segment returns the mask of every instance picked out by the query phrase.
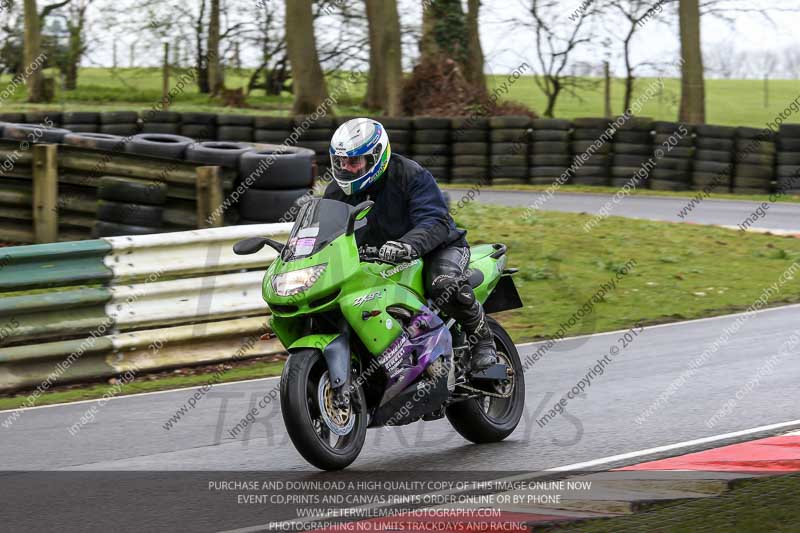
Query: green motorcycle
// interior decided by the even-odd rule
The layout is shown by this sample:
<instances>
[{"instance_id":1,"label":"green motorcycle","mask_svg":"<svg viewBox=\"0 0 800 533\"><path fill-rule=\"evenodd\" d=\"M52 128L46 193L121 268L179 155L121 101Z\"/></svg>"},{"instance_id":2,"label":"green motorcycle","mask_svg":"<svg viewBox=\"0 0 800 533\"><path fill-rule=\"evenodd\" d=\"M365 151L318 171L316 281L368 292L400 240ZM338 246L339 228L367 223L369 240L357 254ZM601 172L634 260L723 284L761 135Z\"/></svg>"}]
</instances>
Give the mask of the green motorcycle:
<instances>
[{"instance_id":1,"label":"green motorcycle","mask_svg":"<svg viewBox=\"0 0 800 533\"><path fill-rule=\"evenodd\" d=\"M375 248L357 248L355 233L365 223L372 201L354 206L330 199L314 199L302 206L286 245L268 238L249 238L233 246L236 254L252 254L269 245L280 254L268 269L263 282L263 296L272 313L271 328L290 354L281 377L281 407L286 429L296 448L307 461L323 470L343 469L355 460L364 445L367 427L397 426L446 416L458 433L474 443L498 442L511 434L519 423L524 406L525 391L522 365L515 345L497 320L487 318L496 340L498 364L476 373L469 370L470 340L454 321L440 315L437 303L425 297L422 259L394 265L380 261ZM516 270L506 268L506 246L498 244L472 246L468 280L488 314L523 306L511 276Z\"/></svg>"}]
</instances>

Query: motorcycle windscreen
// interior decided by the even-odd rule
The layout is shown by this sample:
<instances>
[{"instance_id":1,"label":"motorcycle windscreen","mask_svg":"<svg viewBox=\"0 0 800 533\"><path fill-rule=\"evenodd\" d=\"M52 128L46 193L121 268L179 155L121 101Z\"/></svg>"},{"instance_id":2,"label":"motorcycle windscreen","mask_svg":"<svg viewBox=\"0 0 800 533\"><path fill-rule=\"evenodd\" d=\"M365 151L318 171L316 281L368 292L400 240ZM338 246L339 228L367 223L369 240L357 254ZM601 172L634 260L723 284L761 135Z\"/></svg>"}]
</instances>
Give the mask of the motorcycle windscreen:
<instances>
[{"instance_id":1,"label":"motorcycle windscreen","mask_svg":"<svg viewBox=\"0 0 800 533\"><path fill-rule=\"evenodd\" d=\"M345 232L350 214L350 206L345 203L328 199L312 199L301 208L284 250L282 260L291 261L306 258L315 254Z\"/></svg>"}]
</instances>

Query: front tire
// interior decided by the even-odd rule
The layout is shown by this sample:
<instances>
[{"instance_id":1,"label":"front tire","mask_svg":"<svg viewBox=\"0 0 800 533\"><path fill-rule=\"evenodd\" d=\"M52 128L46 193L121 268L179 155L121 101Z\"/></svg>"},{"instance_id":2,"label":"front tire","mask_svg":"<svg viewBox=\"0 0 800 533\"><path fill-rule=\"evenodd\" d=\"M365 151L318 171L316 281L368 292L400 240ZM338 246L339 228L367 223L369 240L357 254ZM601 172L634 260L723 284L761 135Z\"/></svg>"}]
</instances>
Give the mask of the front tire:
<instances>
[{"instance_id":1,"label":"front tire","mask_svg":"<svg viewBox=\"0 0 800 533\"><path fill-rule=\"evenodd\" d=\"M323 470L340 470L351 464L358 456L365 442L367 426L366 407L360 387L354 388L350 396L351 405L347 410L335 409L328 403L332 393L328 377L328 370L324 359L317 350L303 350L291 354L285 365L281 379L281 408L286 429L296 449L309 463Z\"/></svg>"},{"instance_id":2,"label":"front tire","mask_svg":"<svg viewBox=\"0 0 800 533\"><path fill-rule=\"evenodd\" d=\"M478 444L502 441L515 430L521 418L524 408L525 394L524 373L518 352L511 338L498 322L491 317L487 317L487 322L494 335L499 361L513 368L513 381L505 386L511 386L511 394L509 398L496 398L487 396L466 400L450 405L446 410L446 415L454 429L466 439ZM497 392L503 389L498 385Z\"/></svg>"}]
</instances>

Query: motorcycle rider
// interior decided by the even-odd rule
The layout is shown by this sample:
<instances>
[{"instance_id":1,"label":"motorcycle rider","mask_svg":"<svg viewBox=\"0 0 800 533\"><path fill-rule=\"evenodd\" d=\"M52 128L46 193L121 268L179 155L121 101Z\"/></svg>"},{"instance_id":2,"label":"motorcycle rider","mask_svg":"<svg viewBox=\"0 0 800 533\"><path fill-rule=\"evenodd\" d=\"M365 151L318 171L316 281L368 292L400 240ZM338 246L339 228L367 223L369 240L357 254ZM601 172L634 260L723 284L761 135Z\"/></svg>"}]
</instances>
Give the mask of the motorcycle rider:
<instances>
[{"instance_id":1,"label":"motorcycle rider","mask_svg":"<svg viewBox=\"0 0 800 533\"><path fill-rule=\"evenodd\" d=\"M458 230L449 212L443 195L430 172L414 161L391 152L387 131L379 122L365 118L355 118L341 125L333 135L330 146L333 180L326 190L323 197L355 205L370 199L375 203L368 216L369 222L357 235L357 244L379 247L379 257L389 262L405 262L424 257L426 290L438 307L460 324L473 343L470 366L473 371L484 369L496 363L497 359L493 335L485 319L485 313L465 275L470 259L470 250L465 238L466 230Z\"/></svg>"}]
</instances>

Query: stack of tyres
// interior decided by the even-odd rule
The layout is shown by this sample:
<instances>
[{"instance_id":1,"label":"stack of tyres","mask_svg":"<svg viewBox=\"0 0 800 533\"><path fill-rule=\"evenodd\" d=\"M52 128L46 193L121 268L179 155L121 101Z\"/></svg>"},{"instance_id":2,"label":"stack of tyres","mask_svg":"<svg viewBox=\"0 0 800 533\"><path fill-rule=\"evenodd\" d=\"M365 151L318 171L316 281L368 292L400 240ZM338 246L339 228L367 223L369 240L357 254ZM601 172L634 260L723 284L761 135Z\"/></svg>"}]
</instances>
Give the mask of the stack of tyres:
<instances>
[{"instance_id":1,"label":"stack of tyres","mask_svg":"<svg viewBox=\"0 0 800 533\"><path fill-rule=\"evenodd\" d=\"M292 117L282 117L260 116L254 119L254 140L256 143L275 144L284 144L289 138L293 128L293 121Z\"/></svg>"},{"instance_id":2,"label":"stack of tyres","mask_svg":"<svg viewBox=\"0 0 800 533\"><path fill-rule=\"evenodd\" d=\"M609 119L603 118L576 118L573 122L573 127L571 147L573 162L571 169L571 183L579 185L601 186L608 185L610 172L611 152L613 137L609 135Z\"/></svg>"},{"instance_id":3,"label":"stack of tyres","mask_svg":"<svg viewBox=\"0 0 800 533\"><path fill-rule=\"evenodd\" d=\"M386 130L389 140L392 152L404 156L410 156L413 127L413 122L411 118L395 117L380 117L375 119L383 125Z\"/></svg>"},{"instance_id":4,"label":"stack of tyres","mask_svg":"<svg viewBox=\"0 0 800 533\"><path fill-rule=\"evenodd\" d=\"M181 128L180 124L181 120L181 113L166 111L162 111L148 110L140 114L140 118L142 124L141 133L151 133L179 135Z\"/></svg>"},{"instance_id":5,"label":"stack of tyres","mask_svg":"<svg viewBox=\"0 0 800 533\"><path fill-rule=\"evenodd\" d=\"M213 140L217 138L217 130L216 115L212 113L190 112L181 114L180 135L194 139L199 142Z\"/></svg>"},{"instance_id":6,"label":"stack of tyres","mask_svg":"<svg viewBox=\"0 0 800 533\"><path fill-rule=\"evenodd\" d=\"M89 132L95 133L100 131L100 114L95 112L65 112L62 116L62 127L76 133Z\"/></svg>"},{"instance_id":7,"label":"stack of tyres","mask_svg":"<svg viewBox=\"0 0 800 533\"><path fill-rule=\"evenodd\" d=\"M216 122L217 126L216 139L220 141L235 142L252 142L254 133L254 116L221 114L217 116Z\"/></svg>"},{"instance_id":8,"label":"stack of tyres","mask_svg":"<svg viewBox=\"0 0 800 533\"><path fill-rule=\"evenodd\" d=\"M451 124L451 144L452 158L451 179L452 183L481 183L488 182L489 176L490 152L490 145L488 141L489 123L488 119L484 117L468 117L464 118L453 118Z\"/></svg>"},{"instance_id":9,"label":"stack of tyres","mask_svg":"<svg viewBox=\"0 0 800 533\"><path fill-rule=\"evenodd\" d=\"M168 134L143 133L133 136L125 145L125 151L130 153L172 159L183 159L187 148L195 142L191 138Z\"/></svg>"},{"instance_id":10,"label":"stack of tyres","mask_svg":"<svg viewBox=\"0 0 800 533\"><path fill-rule=\"evenodd\" d=\"M26 141L30 143L62 143L65 136L71 133L70 131L62 128L47 127L39 124L5 124L3 128L3 137L7 139L13 139L21 142Z\"/></svg>"},{"instance_id":11,"label":"stack of tyres","mask_svg":"<svg viewBox=\"0 0 800 533\"><path fill-rule=\"evenodd\" d=\"M572 126L569 121L558 119L535 119L532 124L531 145L531 152L529 156L529 183L536 184L552 184L557 180L562 181L568 168L571 164L570 131Z\"/></svg>"},{"instance_id":12,"label":"stack of tyres","mask_svg":"<svg viewBox=\"0 0 800 533\"><path fill-rule=\"evenodd\" d=\"M451 122L450 118L421 116L414 118L414 129L412 137L411 156L420 164L429 170L438 182L447 182L450 178L451 155L450 148L450 130Z\"/></svg>"},{"instance_id":13,"label":"stack of tyres","mask_svg":"<svg viewBox=\"0 0 800 533\"><path fill-rule=\"evenodd\" d=\"M139 129L138 120L138 114L135 112L118 111L120 112L104 112L100 113L100 133L129 137L137 134Z\"/></svg>"},{"instance_id":14,"label":"stack of tyres","mask_svg":"<svg viewBox=\"0 0 800 533\"><path fill-rule=\"evenodd\" d=\"M692 173L692 189L709 192L729 192L733 174L735 128L722 126L708 125L694 125L695 134Z\"/></svg>"},{"instance_id":15,"label":"stack of tyres","mask_svg":"<svg viewBox=\"0 0 800 533\"><path fill-rule=\"evenodd\" d=\"M238 202L239 216L239 224L251 224L284 222L293 221L299 209L298 200L310 193L313 186L313 167L315 155L311 149L275 145L269 146L263 145L257 150L245 152L240 157L239 175L253 177Z\"/></svg>"},{"instance_id":16,"label":"stack of tyres","mask_svg":"<svg viewBox=\"0 0 800 533\"><path fill-rule=\"evenodd\" d=\"M166 201L167 187L165 183L123 177L105 176L100 178L97 191L98 198L97 217L93 230L93 237L104 237L130 235L142 235L162 232L164 205Z\"/></svg>"},{"instance_id":17,"label":"stack of tyres","mask_svg":"<svg viewBox=\"0 0 800 533\"><path fill-rule=\"evenodd\" d=\"M694 140L692 126L673 122L658 121L653 123L654 136L653 155L653 162L655 166L650 172L650 188L654 190L689 190L692 182L692 158Z\"/></svg>"},{"instance_id":18,"label":"stack of tyres","mask_svg":"<svg viewBox=\"0 0 800 533\"><path fill-rule=\"evenodd\" d=\"M329 151L331 138L338 124L335 118L328 116L317 117L314 121L311 116L298 115L294 119L294 130L299 137L298 146L312 150L315 154L315 159L317 170L317 174L321 176L326 174L330 166L330 158Z\"/></svg>"},{"instance_id":19,"label":"stack of tyres","mask_svg":"<svg viewBox=\"0 0 800 533\"><path fill-rule=\"evenodd\" d=\"M497 116L489 118L490 158L490 179L492 184L515 183L526 183L528 178L528 145L531 132L530 128L532 119L527 116Z\"/></svg>"},{"instance_id":20,"label":"stack of tyres","mask_svg":"<svg viewBox=\"0 0 800 533\"><path fill-rule=\"evenodd\" d=\"M777 190L782 193L787 194L800 194L800 124L783 124L780 128L778 141L777 164Z\"/></svg>"},{"instance_id":21,"label":"stack of tyres","mask_svg":"<svg viewBox=\"0 0 800 533\"><path fill-rule=\"evenodd\" d=\"M36 112L26 112L24 115L24 122L30 124L44 124L51 123L51 127L60 127L63 119L63 113L56 111L40 111Z\"/></svg>"},{"instance_id":22,"label":"stack of tyres","mask_svg":"<svg viewBox=\"0 0 800 533\"><path fill-rule=\"evenodd\" d=\"M0 123L24 123L26 120L26 116L24 113L10 112L5 113L0 113Z\"/></svg>"},{"instance_id":23,"label":"stack of tyres","mask_svg":"<svg viewBox=\"0 0 800 533\"><path fill-rule=\"evenodd\" d=\"M649 184L649 173L653 166L651 160L654 152L651 133L652 119L640 117L631 117L624 121L619 118L616 123L621 124L615 133L612 149L611 183L612 187L621 187L627 184L633 188L647 188Z\"/></svg>"},{"instance_id":24,"label":"stack of tyres","mask_svg":"<svg viewBox=\"0 0 800 533\"><path fill-rule=\"evenodd\" d=\"M772 182L775 176L775 161L776 147L773 134L765 135L764 130L756 128L741 127L736 130L735 148L736 152L736 162L734 172L734 183L733 192L740 194L760 194L772 192Z\"/></svg>"}]
</instances>

